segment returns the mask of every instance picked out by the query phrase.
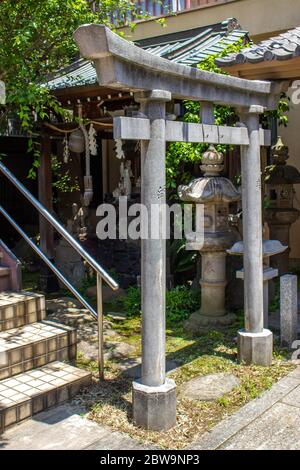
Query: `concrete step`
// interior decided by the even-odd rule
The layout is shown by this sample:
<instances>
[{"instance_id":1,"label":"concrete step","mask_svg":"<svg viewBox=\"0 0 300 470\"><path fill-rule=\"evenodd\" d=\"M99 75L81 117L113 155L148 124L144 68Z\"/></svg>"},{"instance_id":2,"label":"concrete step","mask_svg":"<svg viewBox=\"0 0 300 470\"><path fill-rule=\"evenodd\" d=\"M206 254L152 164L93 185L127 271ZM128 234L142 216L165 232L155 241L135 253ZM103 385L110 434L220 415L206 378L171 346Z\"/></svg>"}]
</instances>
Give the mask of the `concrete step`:
<instances>
[{"instance_id":1,"label":"concrete step","mask_svg":"<svg viewBox=\"0 0 300 470\"><path fill-rule=\"evenodd\" d=\"M64 402L74 397L80 389L91 385L92 379L91 373L74 367L61 362L54 362L40 368L0 381L0 434L7 428L42 411Z\"/></svg>"},{"instance_id":2,"label":"concrete step","mask_svg":"<svg viewBox=\"0 0 300 470\"><path fill-rule=\"evenodd\" d=\"M45 298L43 295L29 292L22 291L20 292L0 292L0 332L6 331L13 328L17 328L25 325L34 323L45 319L46 315L45 302Z\"/></svg>"},{"instance_id":3,"label":"concrete step","mask_svg":"<svg viewBox=\"0 0 300 470\"><path fill-rule=\"evenodd\" d=\"M18 328L8 330L0 333L0 380L22 373L55 361L75 361L76 357L76 330L70 327L51 322L42 321L42 322L35 323Z\"/></svg>"},{"instance_id":4,"label":"concrete step","mask_svg":"<svg viewBox=\"0 0 300 470\"><path fill-rule=\"evenodd\" d=\"M11 272L10 268L2 266L0 266L0 292L9 290L10 288L11 290Z\"/></svg>"}]
</instances>

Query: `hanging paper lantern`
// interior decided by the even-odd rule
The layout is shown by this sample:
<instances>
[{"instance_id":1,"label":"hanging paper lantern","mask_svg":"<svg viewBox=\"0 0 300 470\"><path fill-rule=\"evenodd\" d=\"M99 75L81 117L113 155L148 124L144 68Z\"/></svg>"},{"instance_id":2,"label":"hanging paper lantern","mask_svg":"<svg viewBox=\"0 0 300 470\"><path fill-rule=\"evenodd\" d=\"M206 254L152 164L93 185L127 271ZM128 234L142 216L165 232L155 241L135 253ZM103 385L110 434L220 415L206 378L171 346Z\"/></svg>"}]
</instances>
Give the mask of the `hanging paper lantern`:
<instances>
[{"instance_id":1,"label":"hanging paper lantern","mask_svg":"<svg viewBox=\"0 0 300 470\"><path fill-rule=\"evenodd\" d=\"M69 140L69 150L75 153L83 153L85 150L85 139L83 133L81 129L78 129L71 133Z\"/></svg>"}]
</instances>

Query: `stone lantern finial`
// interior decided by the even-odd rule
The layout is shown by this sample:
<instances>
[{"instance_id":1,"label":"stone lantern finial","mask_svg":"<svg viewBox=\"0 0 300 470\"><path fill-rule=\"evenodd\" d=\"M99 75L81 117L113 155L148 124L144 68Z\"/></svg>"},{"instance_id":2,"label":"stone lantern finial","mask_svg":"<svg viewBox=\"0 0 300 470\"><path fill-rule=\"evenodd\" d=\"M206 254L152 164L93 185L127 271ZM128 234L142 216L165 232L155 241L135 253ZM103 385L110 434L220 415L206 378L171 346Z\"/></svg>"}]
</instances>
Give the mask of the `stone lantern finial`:
<instances>
[{"instance_id":1,"label":"stone lantern finial","mask_svg":"<svg viewBox=\"0 0 300 470\"><path fill-rule=\"evenodd\" d=\"M281 136L279 136L276 144L272 148L272 156L275 164L280 165L285 165L289 157L289 148L283 142Z\"/></svg>"},{"instance_id":2,"label":"stone lantern finial","mask_svg":"<svg viewBox=\"0 0 300 470\"><path fill-rule=\"evenodd\" d=\"M222 172L224 168L223 161L224 163L224 157L222 153L217 151L214 145L210 145L209 149L203 154L202 159L202 164L200 167L203 172L204 172L204 176L218 176L218 174Z\"/></svg>"}]
</instances>

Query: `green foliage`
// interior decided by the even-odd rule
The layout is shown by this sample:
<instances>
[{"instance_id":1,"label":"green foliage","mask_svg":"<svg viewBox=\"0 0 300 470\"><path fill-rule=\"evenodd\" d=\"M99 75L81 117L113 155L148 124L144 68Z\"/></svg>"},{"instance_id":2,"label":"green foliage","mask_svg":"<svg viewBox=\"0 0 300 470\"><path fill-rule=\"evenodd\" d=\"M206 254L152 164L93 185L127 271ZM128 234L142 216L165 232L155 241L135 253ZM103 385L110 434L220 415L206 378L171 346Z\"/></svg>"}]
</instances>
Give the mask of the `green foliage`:
<instances>
[{"instance_id":1,"label":"green foliage","mask_svg":"<svg viewBox=\"0 0 300 470\"><path fill-rule=\"evenodd\" d=\"M202 154L206 151L208 146L205 144L181 143L172 143L168 146L166 158L166 168L167 188L173 190L177 188L179 184L184 184L190 181L193 171L193 165L201 162ZM210 56L198 65L199 69L215 73L226 74L226 72L219 68L215 63L216 57L222 57L239 51L246 46L240 40L236 44L226 47L221 53ZM237 119L233 108L217 105L215 108L215 119L216 125L234 124ZM192 101L183 101L185 111L183 117L184 122L200 123L200 103ZM228 147L220 145L216 147L218 151L225 152Z\"/></svg>"},{"instance_id":2,"label":"green foliage","mask_svg":"<svg viewBox=\"0 0 300 470\"><path fill-rule=\"evenodd\" d=\"M198 255L197 251L186 251L186 241L183 239L175 239L170 243L169 254L171 262L171 271L173 274L178 273L183 273L188 271L192 269L195 265L197 259L197 255Z\"/></svg>"},{"instance_id":3,"label":"green foliage","mask_svg":"<svg viewBox=\"0 0 300 470\"><path fill-rule=\"evenodd\" d=\"M187 319L189 315L199 308L199 293L184 286L178 286L166 292L166 313L167 323L170 324ZM127 295L123 301L124 310L127 314L128 317L140 316L141 312L141 292L139 288L131 287L127 291Z\"/></svg>"},{"instance_id":4,"label":"green foliage","mask_svg":"<svg viewBox=\"0 0 300 470\"><path fill-rule=\"evenodd\" d=\"M126 15L130 11L134 17L140 18L145 14L138 11L131 0L100 0L93 2L96 8L93 12L89 0L0 0L0 79L6 83L6 106L0 106L0 129L5 127L7 116L16 115L20 118L22 128L30 135L29 151L33 153L34 160L38 159L40 150L36 133L36 122L50 119L50 112L59 117L64 118L64 112L59 103L46 88L41 85L52 74L61 68L70 64L78 55L78 49L73 39L73 33L79 25L87 23L101 23L116 28L111 23L111 16L115 16L115 20L122 24L126 19ZM32 169L29 176L36 177L37 162Z\"/></svg>"},{"instance_id":5,"label":"green foliage","mask_svg":"<svg viewBox=\"0 0 300 470\"><path fill-rule=\"evenodd\" d=\"M185 184L190 181L193 175L193 168L194 164L200 163L202 155L207 149L207 145L203 144L181 143L173 143L168 146L166 158L166 166L167 188L175 191L179 184ZM197 68L204 71L227 75L228 73L216 65L215 59L237 53L251 44L245 45L241 39L234 44L227 46L222 52L210 56L198 64ZM275 117L278 121L279 125L287 126L288 120L287 112L289 111L289 98L283 93L278 104L278 108L274 111L265 113L263 117L263 124L265 128L269 128L270 119ZM214 112L216 125L235 125L238 119L233 108L224 106L216 105ZM183 117L183 121L196 123L200 122L200 102L184 101L184 105L185 111ZM228 146L220 146L215 146L219 152L226 152Z\"/></svg>"},{"instance_id":6,"label":"green foliage","mask_svg":"<svg viewBox=\"0 0 300 470\"><path fill-rule=\"evenodd\" d=\"M124 310L126 313L128 317L132 317L137 316L141 314L141 292L139 288L135 287L129 287L127 290L126 295L123 300L123 304Z\"/></svg>"},{"instance_id":7,"label":"green foliage","mask_svg":"<svg viewBox=\"0 0 300 470\"><path fill-rule=\"evenodd\" d=\"M191 164L196 163L201 161L201 157L203 148L202 144L183 143L175 142L176 143L171 143L168 147L166 155L166 185L168 189L176 190L179 184L184 184L189 182L191 178L191 171L187 168L187 164Z\"/></svg>"},{"instance_id":8,"label":"green foliage","mask_svg":"<svg viewBox=\"0 0 300 470\"><path fill-rule=\"evenodd\" d=\"M184 286L178 286L166 292L166 312L167 322L169 324L184 320L188 318L190 314L199 309L199 292L196 291Z\"/></svg>"},{"instance_id":9,"label":"green foliage","mask_svg":"<svg viewBox=\"0 0 300 470\"><path fill-rule=\"evenodd\" d=\"M52 186L61 192L65 193L72 192L80 190L79 184L77 178L74 182L70 174L69 170L62 172L62 162L59 161L55 155L52 155L52 169L53 181Z\"/></svg>"},{"instance_id":10,"label":"green foliage","mask_svg":"<svg viewBox=\"0 0 300 470\"><path fill-rule=\"evenodd\" d=\"M231 54L235 54L248 47L250 47L251 43L246 44L245 45L243 40L242 39L235 42L237 43L231 44L229 45L220 52L210 56L197 65L199 69L220 74L228 75L228 73L216 65L215 60L216 58L220 58L225 57Z\"/></svg>"},{"instance_id":11,"label":"green foliage","mask_svg":"<svg viewBox=\"0 0 300 470\"><path fill-rule=\"evenodd\" d=\"M278 106L276 110L266 112L263 117L263 124L266 129L269 125L270 119L273 118L277 119L278 124L287 127L288 123L288 116L287 114L290 109L290 98L285 94L287 93L283 93L278 103Z\"/></svg>"}]
</instances>

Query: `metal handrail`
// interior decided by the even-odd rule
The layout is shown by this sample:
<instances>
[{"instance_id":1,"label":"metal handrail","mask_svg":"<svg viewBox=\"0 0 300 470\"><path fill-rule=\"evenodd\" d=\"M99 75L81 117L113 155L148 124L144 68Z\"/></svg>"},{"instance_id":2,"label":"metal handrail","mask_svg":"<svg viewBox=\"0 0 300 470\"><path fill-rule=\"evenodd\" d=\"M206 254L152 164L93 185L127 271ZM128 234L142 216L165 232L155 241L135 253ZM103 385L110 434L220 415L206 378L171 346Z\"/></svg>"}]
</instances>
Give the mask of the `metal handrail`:
<instances>
[{"instance_id":1,"label":"metal handrail","mask_svg":"<svg viewBox=\"0 0 300 470\"><path fill-rule=\"evenodd\" d=\"M27 235L1 205L0 208L0 213L8 220L24 239L61 281L98 321L98 344L99 366L99 375L100 379L104 379L104 362L103 339L103 313L102 290L102 279L114 290L118 290L119 286L109 274L92 258L78 242L32 194L28 191L20 181L0 162L0 170L9 180L31 203L38 211L70 244L89 264L97 272L97 313L90 305L55 266L40 249Z\"/></svg>"},{"instance_id":2,"label":"metal handrail","mask_svg":"<svg viewBox=\"0 0 300 470\"><path fill-rule=\"evenodd\" d=\"M45 263L54 273L60 280L85 307L87 309L88 309L95 319L99 318L98 317L97 312L93 308L81 295L55 266L47 257L36 244L32 241L22 229L0 204L0 212L10 223L22 237L30 246L41 258Z\"/></svg>"},{"instance_id":3,"label":"metal handrail","mask_svg":"<svg viewBox=\"0 0 300 470\"><path fill-rule=\"evenodd\" d=\"M119 286L109 274L89 255L78 241L65 229L45 207L33 196L17 178L0 162L0 170L10 181L32 204L45 219L61 234L64 239L68 241L73 248L80 254L113 290L117 290Z\"/></svg>"}]
</instances>

